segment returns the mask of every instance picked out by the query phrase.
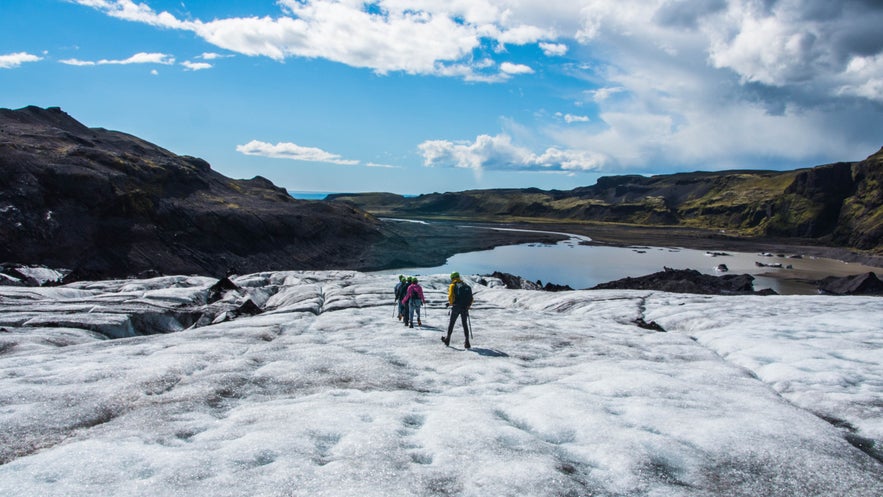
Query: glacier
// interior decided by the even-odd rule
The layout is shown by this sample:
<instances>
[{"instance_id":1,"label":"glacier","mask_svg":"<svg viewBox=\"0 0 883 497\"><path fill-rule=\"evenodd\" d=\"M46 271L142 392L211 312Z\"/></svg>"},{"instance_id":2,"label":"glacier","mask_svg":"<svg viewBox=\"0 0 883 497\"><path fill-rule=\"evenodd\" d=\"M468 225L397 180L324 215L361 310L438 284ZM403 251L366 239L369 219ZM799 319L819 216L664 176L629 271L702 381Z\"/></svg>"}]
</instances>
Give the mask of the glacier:
<instances>
[{"instance_id":1,"label":"glacier","mask_svg":"<svg viewBox=\"0 0 883 497\"><path fill-rule=\"evenodd\" d=\"M218 291L217 279L189 276L85 282L52 287L0 287L0 495L37 496L525 496L883 496L883 299L872 297L792 296L706 296L648 291L583 290L554 293L507 289L495 278L466 277L475 290L472 350L463 349L462 329L455 327L450 348L439 341L447 326L445 275L420 276L428 302L422 327L406 328L395 318L392 276L350 271L290 271L231 276L232 286ZM636 326L638 319L659 323L665 333Z\"/></svg>"}]
</instances>

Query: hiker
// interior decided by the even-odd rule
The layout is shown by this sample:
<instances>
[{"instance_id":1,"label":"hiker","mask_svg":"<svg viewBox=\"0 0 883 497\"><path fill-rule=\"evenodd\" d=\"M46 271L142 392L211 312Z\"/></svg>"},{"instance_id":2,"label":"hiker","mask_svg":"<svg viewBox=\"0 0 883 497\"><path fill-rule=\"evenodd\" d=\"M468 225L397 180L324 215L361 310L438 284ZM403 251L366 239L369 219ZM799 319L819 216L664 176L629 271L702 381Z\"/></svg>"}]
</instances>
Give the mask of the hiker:
<instances>
[{"instance_id":1,"label":"hiker","mask_svg":"<svg viewBox=\"0 0 883 497\"><path fill-rule=\"evenodd\" d=\"M453 328L458 317L461 319L464 331L465 339L465 349L471 349L469 330L467 323L468 316L468 311L473 302L472 291L471 287L462 281L458 272L453 272L451 275L451 284L448 291L448 303L451 307L451 315L446 337L442 337L442 340L446 346L449 346Z\"/></svg>"},{"instance_id":2,"label":"hiker","mask_svg":"<svg viewBox=\"0 0 883 497\"><path fill-rule=\"evenodd\" d=\"M398 318L400 321L405 317L403 312L404 308L402 302L408 284L404 275L399 275L399 281L394 290L395 300ZM404 322L407 324L407 321Z\"/></svg>"},{"instance_id":3,"label":"hiker","mask_svg":"<svg viewBox=\"0 0 883 497\"><path fill-rule=\"evenodd\" d=\"M414 315L416 310L417 320L417 325L422 326L420 311L421 306L425 304L425 300L422 287L420 286L417 277L413 277L409 279L411 283L403 300L403 303L406 303L409 312L408 319L410 328L414 328Z\"/></svg>"}]
</instances>

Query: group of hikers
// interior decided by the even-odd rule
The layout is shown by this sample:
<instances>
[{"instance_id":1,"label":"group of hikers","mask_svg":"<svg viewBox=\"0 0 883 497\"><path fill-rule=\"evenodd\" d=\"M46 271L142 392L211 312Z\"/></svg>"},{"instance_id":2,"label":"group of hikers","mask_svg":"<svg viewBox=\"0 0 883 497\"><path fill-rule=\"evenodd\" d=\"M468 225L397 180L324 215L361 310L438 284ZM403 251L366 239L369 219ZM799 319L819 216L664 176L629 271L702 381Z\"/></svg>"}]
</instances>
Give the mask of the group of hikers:
<instances>
[{"instance_id":1,"label":"group of hikers","mask_svg":"<svg viewBox=\"0 0 883 497\"><path fill-rule=\"evenodd\" d=\"M446 335L441 338L442 342L449 347L452 332L458 318L462 321L465 339L464 348L471 349L470 332L468 321L469 315L468 311L473 302L472 290L470 286L462 281L458 272L454 272L450 275L451 283L448 289L448 300L446 307L451 307L451 313ZM425 296L417 278L400 275L399 282L395 287L395 299L398 319L406 326L413 328L415 315L417 325L422 327L421 314L421 308L426 302Z\"/></svg>"}]
</instances>

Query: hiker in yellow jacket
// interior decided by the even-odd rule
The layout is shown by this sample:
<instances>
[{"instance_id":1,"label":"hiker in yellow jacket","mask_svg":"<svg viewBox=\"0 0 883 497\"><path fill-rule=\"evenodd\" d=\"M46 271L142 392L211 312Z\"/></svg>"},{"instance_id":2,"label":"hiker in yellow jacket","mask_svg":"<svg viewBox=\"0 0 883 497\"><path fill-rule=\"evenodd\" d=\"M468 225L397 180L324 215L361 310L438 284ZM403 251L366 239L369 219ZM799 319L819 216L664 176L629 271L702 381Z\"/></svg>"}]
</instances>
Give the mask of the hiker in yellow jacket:
<instances>
[{"instance_id":1,"label":"hiker in yellow jacket","mask_svg":"<svg viewBox=\"0 0 883 497\"><path fill-rule=\"evenodd\" d=\"M451 307L451 315L446 337L442 337L442 340L446 346L449 346L453 328L458 317L461 319L465 337L465 341L464 345L466 349L471 349L469 328L467 322L469 309L473 303L473 299L471 287L462 281L458 272L453 272L451 275L451 284L448 290L448 303Z\"/></svg>"}]
</instances>

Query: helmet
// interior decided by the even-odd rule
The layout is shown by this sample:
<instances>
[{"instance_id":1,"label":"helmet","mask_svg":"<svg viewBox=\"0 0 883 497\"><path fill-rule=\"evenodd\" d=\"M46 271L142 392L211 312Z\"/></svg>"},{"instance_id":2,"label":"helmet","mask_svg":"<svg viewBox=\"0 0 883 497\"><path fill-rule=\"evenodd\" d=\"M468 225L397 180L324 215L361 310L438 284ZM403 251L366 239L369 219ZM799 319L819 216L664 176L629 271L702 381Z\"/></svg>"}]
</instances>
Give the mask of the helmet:
<instances>
[{"instance_id":1,"label":"helmet","mask_svg":"<svg viewBox=\"0 0 883 497\"><path fill-rule=\"evenodd\" d=\"M459 272L452 272L450 276L452 280L461 278Z\"/></svg>"},{"instance_id":2,"label":"helmet","mask_svg":"<svg viewBox=\"0 0 883 497\"><path fill-rule=\"evenodd\" d=\"M405 277L404 275L399 275L399 280L403 282L407 279Z\"/></svg>"},{"instance_id":3,"label":"helmet","mask_svg":"<svg viewBox=\"0 0 883 497\"><path fill-rule=\"evenodd\" d=\"M416 277L412 277L411 280L412 283L418 283L418 278Z\"/></svg>"}]
</instances>

